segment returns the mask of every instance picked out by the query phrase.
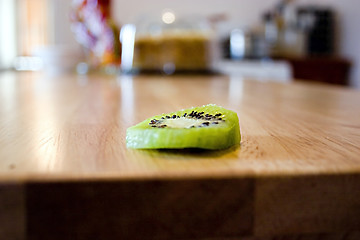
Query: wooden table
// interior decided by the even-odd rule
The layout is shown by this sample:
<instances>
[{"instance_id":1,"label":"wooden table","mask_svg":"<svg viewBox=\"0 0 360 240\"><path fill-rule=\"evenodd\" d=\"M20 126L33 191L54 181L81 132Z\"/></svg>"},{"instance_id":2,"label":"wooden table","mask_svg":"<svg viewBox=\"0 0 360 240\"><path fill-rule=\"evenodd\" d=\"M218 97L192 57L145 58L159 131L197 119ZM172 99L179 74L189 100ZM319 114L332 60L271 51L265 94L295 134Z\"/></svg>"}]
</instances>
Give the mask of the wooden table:
<instances>
[{"instance_id":1,"label":"wooden table","mask_svg":"<svg viewBox=\"0 0 360 240\"><path fill-rule=\"evenodd\" d=\"M360 240L360 91L331 86L298 82L287 84L246 80L224 76L68 76L50 77L36 73L9 73L0 74L0 239L139 239L162 240L169 239L212 240L235 239L258 240L281 239L300 240L337 239ZM131 150L125 148L125 134L126 128L152 115L210 103L214 103L236 111L240 119L242 138L241 145L223 151L177 151Z\"/></svg>"}]
</instances>

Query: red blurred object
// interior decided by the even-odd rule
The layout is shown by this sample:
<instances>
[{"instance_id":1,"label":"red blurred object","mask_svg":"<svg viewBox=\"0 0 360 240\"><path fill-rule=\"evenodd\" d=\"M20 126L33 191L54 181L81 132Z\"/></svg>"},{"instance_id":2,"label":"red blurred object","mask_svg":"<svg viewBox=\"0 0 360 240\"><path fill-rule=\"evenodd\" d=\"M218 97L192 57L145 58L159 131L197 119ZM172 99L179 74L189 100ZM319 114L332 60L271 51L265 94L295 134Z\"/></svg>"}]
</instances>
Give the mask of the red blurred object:
<instances>
[{"instance_id":1,"label":"red blurred object","mask_svg":"<svg viewBox=\"0 0 360 240\"><path fill-rule=\"evenodd\" d=\"M120 42L118 38L119 34L119 29L111 18L111 0L73 0L71 16L72 25L72 29L78 42L84 46L88 50L89 54L90 64L97 66L106 65L110 64L115 65L119 65L121 61Z\"/></svg>"}]
</instances>

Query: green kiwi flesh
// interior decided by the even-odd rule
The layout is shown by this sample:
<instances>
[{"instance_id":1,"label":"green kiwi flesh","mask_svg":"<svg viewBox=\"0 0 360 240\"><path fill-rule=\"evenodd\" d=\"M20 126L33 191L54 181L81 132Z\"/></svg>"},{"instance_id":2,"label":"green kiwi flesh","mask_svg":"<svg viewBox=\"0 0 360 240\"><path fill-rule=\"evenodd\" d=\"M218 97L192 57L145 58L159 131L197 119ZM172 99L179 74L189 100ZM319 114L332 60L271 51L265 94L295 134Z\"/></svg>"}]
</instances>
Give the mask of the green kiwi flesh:
<instances>
[{"instance_id":1,"label":"green kiwi flesh","mask_svg":"<svg viewBox=\"0 0 360 240\"><path fill-rule=\"evenodd\" d=\"M159 115L149 118L138 124L127 129L126 138L126 143L128 148L143 149L182 149L187 148L214 149L224 149L240 143L241 138L238 117L236 113L214 104L211 104L200 107L195 107L166 114Z\"/></svg>"}]
</instances>

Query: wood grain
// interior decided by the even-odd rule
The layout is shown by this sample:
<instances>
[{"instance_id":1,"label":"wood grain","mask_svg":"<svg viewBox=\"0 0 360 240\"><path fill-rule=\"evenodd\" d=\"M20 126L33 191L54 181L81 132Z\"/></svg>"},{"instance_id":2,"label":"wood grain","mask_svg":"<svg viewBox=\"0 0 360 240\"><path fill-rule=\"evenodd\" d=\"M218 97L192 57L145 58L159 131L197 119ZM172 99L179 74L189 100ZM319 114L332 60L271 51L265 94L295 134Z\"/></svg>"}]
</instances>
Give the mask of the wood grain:
<instances>
[{"instance_id":1,"label":"wood grain","mask_svg":"<svg viewBox=\"0 0 360 240\"><path fill-rule=\"evenodd\" d=\"M0 73L0 186L14 185L13 192L0 190L0 199L13 199L19 203L18 207L11 208L7 214L16 213L22 224L8 228L0 227L0 233L25 232L25 239L48 239L54 232L63 239L73 235L75 239L85 239L91 235L108 239L124 238L147 239L269 239L352 239L360 228L360 109L360 91L319 84L300 83L282 84L271 82L260 82L218 75L210 76L105 76L101 75L49 77L38 73L9 73ZM238 112L240 120L242 140L240 145L221 151L130 150L125 147L126 128L154 115L209 103L214 103ZM1 224L7 218L0 214Z\"/></svg>"},{"instance_id":2,"label":"wood grain","mask_svg":"<svg viewBox=\"0 0 360 240\"><path fill-rule=\"evenodd\" d=\"M296 235L301 228L302 234L326 233L349 232L359 230L360 224L360 207L359 203L360 195L360 190L359 185L360 179L360 175L354 175L350 174L341 176L327 175L300 177L290 177L259 179L256 185L256 212L255 227L255 235L260 236L285 235Z\"/></svg>"},{"instance_id":3,"label":"wood grain","mask_svg":"<svg viewBox=\"0 0 360 240\"><path fill-rule=\"evenodd\" d=\"M49 235L54 239L70 239L74 236L79 239L183 239L251 235L252 230L253 202L253 185L250 179L225 179L221 180L207 179L198 180L146 181L99 182L65 183L54 183L50 184L36 183L28 185L28 197L27 206L29 218L28 231L29 239L47 239ZM232 191L235 187L238 191ZM105 230L99 232L99 228ZM51 235L57 233L55 237Z\"/></svg>"},{"instance_id":4,"label":"wood grain","mask_svg":"<svg viewBox=\"0 0 360 240\"><path fill-rule=\"evenodd\" d=\"M25 210L25 197L24 186L17 184L0 184L0 239L7 239L20 240L24 239L26 235Z\"/></svg>"},{"instance_id":5,"label":"wood grain","mask_svg":"<svg viewBox=\"0 0 360 240\"><path fill-rule=\"evenodd\" d=\"M357 172L360 170L359 154L360 150L360 95L357 91L320 85L264 83L220 76L167 77L161 76L116 77L106 76L73 76L54 78L25 73L23 74L5 74L1 75L0 128L0 172L13 176L40 175L45 178L57 175L61 177L83 177L156 176L191 175L201 173L212 175L237 174L261 175ZM239 114L242 134L241 146L230 151L197 153L180 153L176 151L139 151L125 149L125 134L126 128L148 117L156 114L209 103L215 103L234 110Z\"/></svg>"}]
</instances>

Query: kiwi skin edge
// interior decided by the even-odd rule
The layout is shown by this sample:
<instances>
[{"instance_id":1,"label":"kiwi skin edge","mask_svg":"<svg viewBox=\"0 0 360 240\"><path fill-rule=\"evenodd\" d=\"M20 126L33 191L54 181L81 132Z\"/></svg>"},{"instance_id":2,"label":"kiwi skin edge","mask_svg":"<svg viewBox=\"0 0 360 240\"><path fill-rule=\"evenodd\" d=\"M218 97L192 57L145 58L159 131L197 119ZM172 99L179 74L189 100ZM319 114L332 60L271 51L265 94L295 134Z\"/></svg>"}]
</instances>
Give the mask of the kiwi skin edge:
<instances>
[{"instance_id":1,"label":"kiwi skin edge","mask_svg":"<svg viewBox=\"0 0 360 240\"><path fill-rule=\"evenodd\" d=\"M238 117L236 113L214 104L210 104L200 107L195 107L174 112L171 113L158 115L147 119L134 126L127 129L126 140L126 144L128 148L139 149L186 149L191 148L215 150L228 148L241 142L241 137ZM206 114L215 115L221 113L221 124L211 124L211 126L187 128L165 128L151 127L150 120L164 118L167 116L182 116L186 113L188 114L192 112L203 112Z\"/></svg>"}]
</instances>

